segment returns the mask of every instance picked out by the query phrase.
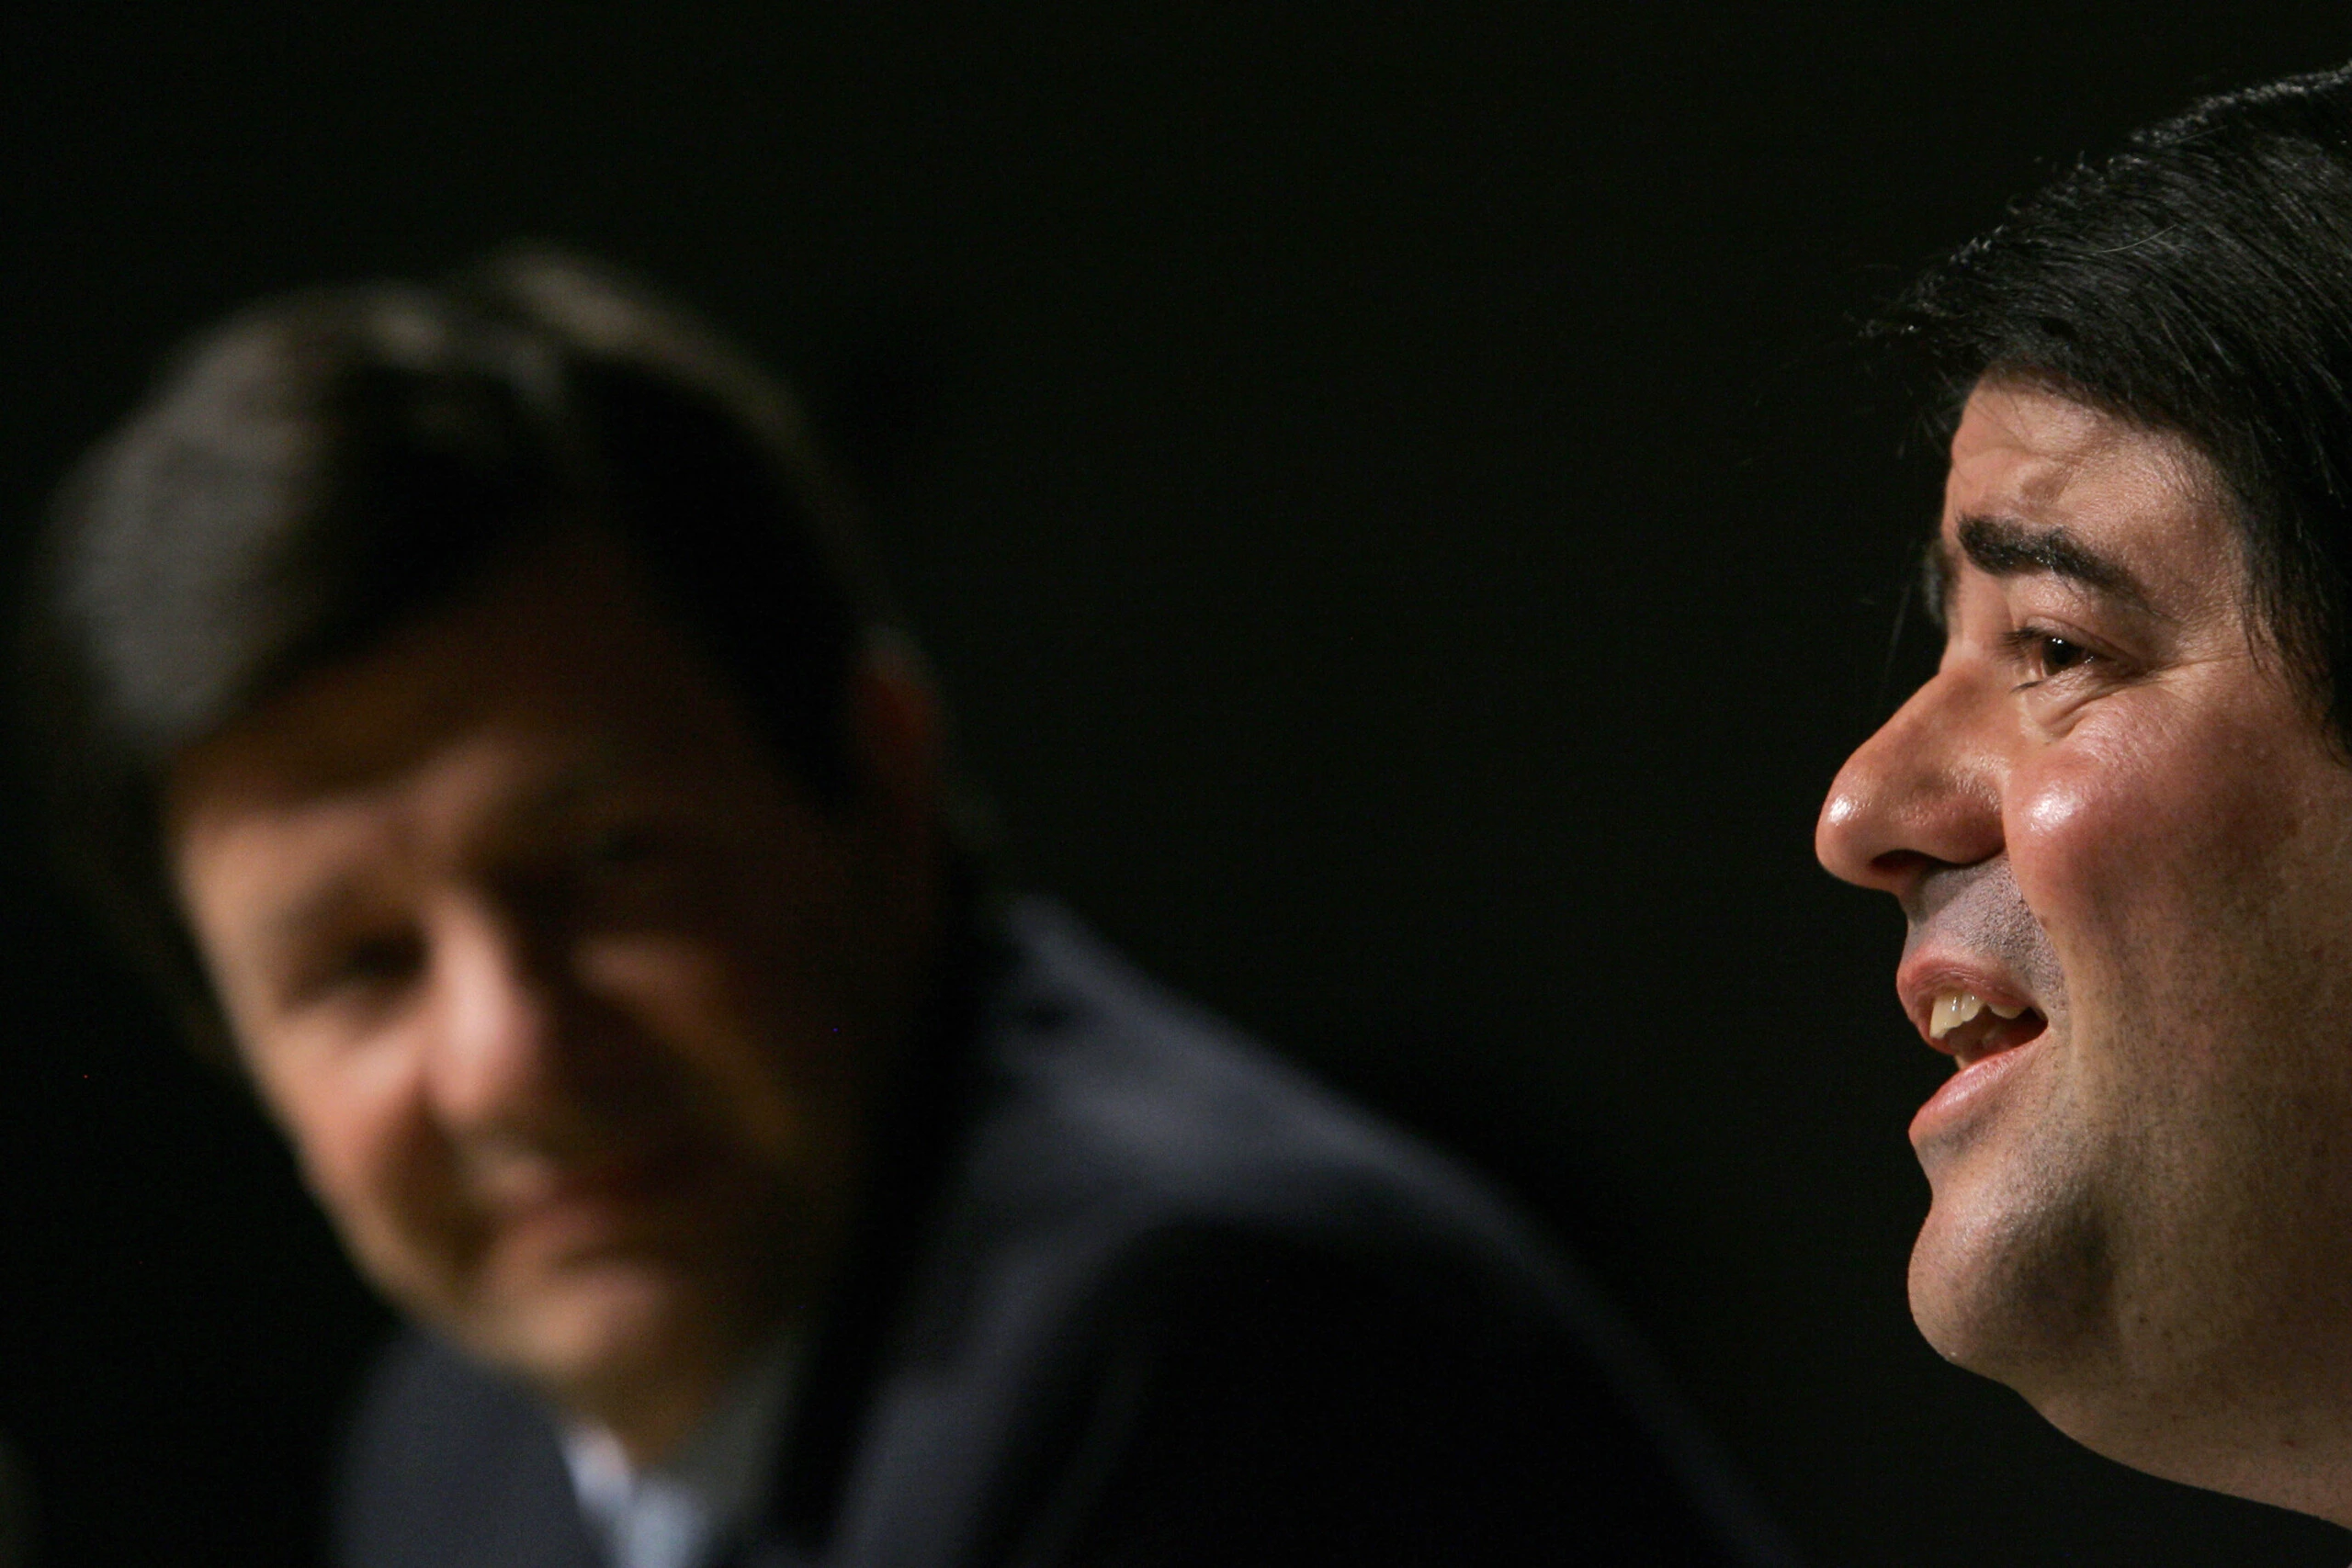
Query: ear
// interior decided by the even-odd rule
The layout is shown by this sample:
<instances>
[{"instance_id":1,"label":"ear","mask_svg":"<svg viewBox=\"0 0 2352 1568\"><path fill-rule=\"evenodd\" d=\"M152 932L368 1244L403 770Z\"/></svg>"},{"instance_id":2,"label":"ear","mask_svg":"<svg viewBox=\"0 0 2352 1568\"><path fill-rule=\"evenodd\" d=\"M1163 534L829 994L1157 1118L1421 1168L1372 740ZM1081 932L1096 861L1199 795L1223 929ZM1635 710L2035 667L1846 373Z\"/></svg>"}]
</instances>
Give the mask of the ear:
<instances>
[{"instance_id":1,"label":"ear","mask_svg":"<svg viewBox=\"0 0 2352 1568\"><path fill-rule=\"evenodd\" d=\"M848 716L851 743L861 779L877 813L903 829L929 831L940 817L944 754L943 722L936 693L921 653L905 636L885 629L871 635L850 678Z\"/></svg>"}]
</instances>

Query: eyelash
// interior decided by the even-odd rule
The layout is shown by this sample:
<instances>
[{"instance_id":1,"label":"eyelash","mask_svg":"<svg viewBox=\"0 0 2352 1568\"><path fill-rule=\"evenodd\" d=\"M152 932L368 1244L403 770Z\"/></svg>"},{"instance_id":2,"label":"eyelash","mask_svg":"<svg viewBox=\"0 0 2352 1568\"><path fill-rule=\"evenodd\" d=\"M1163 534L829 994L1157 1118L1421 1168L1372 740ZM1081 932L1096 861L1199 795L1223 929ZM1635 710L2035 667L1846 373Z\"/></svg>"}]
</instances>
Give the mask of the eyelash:
<instances>
[{"instance_id":1,"label":"eyelash","mask_svg":"<svg viewBox=\"0 0 2352 1568\"><path fill-rule=\"evenodd\" d=\"M2079 641L2041 626L2029 623L2007 632L2002 639L2012 663L2035 672L2032 677L2019 683L2016 690L2027 690L2094 661L2101 657ZM2052 647L2068 650L2065 661L2054 664L2045 655Z\"/></svg>"},{"instance_id":2,"label":"eyelash","mask_svg":"<svg viewBox=\"0 0 2352 1568\"><path fill-rule=\"evenodd\" d=\"M335 954L312 982L318 990L383 984L413 972L423 959L420 945L415 937L402 932L357 941Z\"/></svg>"}]
</instances>

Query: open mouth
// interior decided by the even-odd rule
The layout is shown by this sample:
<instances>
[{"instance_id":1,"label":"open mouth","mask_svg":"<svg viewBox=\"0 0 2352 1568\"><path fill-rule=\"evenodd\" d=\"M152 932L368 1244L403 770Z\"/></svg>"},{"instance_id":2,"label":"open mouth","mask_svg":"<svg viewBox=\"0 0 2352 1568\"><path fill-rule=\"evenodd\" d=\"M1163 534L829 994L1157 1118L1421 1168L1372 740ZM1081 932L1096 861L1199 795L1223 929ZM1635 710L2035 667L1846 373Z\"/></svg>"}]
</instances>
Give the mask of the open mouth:
<instances>
[{"instance_id":1,"label":"open mouth","mask_svg":"<svg viewBox=\"0 0 2352 1568\"><path fill-rule=\"evenodd\" d=\"M1962 1069L2030 1040L2043 1032L2048 1022L2037 1010L2026 1005L1990 1000L1972 991L1952 990L1937 993L1930 1010L1928 1033L1931 1043L1952 1055Z\"/></svg>"}]
</instances>

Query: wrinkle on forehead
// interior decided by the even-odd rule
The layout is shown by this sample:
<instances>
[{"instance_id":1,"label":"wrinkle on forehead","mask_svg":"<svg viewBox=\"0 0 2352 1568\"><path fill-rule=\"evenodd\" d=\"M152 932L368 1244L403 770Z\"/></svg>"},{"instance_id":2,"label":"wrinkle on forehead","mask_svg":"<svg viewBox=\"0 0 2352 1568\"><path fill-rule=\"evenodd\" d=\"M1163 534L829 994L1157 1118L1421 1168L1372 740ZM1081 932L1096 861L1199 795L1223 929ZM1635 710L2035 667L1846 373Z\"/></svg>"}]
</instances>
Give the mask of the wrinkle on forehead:
<instances>
[{"instance_id":1,"label":"wrinkle on forehead","mask_svg":"<svg viewBox=\"0 0 2352 1568\"><path fill-rule=\"evenodd\" d=\"M2133 465L2175 494L2196 502L2228 507L2230 493L2209 458L2189 436L2177 429L2141 419L2033 379L1997 376L1979 383L1964 407L1960 425L1964 429L1972 421L1989 427L2010 445L2036 447L2058 467L2052 479L2061 484L2109 449L2129 444ZM1956 429L1952 444L1957 455L1962 432Z\"/></svg>"},{"instance_id":2,"label":"wrinkle on forehead","mask_svg":"<svg viewBox=\"0 0 2352 1568\"><path fill-rule=\"evenodd\" d=\"M2210 461L2188 436L2175 430L2145 424L2030 383L1995 381L1983 384L1971 395L1952 440L1946 514L2021 512L2047 522L2101 520L2143 510L2193 513L2226 525L2233 510L2228 491ZM2109 504L2085 505L2086 491ZM2098 469L2095 487L2082 482Z\"/></svg>"}]
</instances>

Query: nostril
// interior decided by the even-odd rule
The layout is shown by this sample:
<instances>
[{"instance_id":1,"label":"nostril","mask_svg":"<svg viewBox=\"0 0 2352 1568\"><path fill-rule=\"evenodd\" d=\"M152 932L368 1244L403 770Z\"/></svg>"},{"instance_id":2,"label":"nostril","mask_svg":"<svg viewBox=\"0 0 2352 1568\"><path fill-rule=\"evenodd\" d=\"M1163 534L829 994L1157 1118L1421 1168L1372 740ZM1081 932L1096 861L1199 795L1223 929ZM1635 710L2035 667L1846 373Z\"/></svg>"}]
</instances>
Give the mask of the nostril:
<instances>
[{"instance_id":1,"label":"nostril","mask_svg":"<svg viewBox=\"0 0 2352 1568\"><path fill-rule=\"evenodd\" d=\"M1939 863L1931 856L1920 851L1904 849L1883 852L1869 862L1869 870L1879 879L1891 882L1905 881L1920 875Z\"/></svg>"}]
</instances>

